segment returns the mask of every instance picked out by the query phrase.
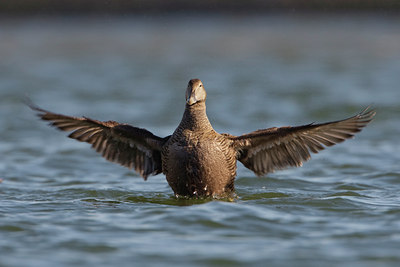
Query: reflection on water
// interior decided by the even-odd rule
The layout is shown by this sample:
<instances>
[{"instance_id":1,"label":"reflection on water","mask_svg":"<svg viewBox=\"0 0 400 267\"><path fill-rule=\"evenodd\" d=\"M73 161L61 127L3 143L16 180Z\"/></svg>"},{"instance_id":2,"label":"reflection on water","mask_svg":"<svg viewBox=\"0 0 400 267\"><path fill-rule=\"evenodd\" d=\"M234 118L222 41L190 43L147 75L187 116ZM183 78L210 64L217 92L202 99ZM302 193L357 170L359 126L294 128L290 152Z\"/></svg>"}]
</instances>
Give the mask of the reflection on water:
<instances>
[{"instance_id":1,"label":"reflection on water","mask_svg":"<svg viewBox=\"0 0 400 267\"><path fill-rule=\"evenodd\" d=\"M398 263L400 201L399 194L399 117L400 21L393 17L298 16L232 17L195 16L184 17L85 19L70 18L54 19L2 20L0 31L0 154L0 178L4 180L0 185L0 249L5 252L0 261L4 266L127 265L133 261L139 264L210 265L264 265L266 261L274 265L318 265L323 262L332 265L394 265ZM217 131L239 134L262 128L339 119L353 115L372 103L378 111L375 121L353 140L321 152L301 168L285 170L259 178L240 165L236 184L238 197L234 202L175 199L162 174L145 181L128 170L105 161L86 145L69 139L38 121L29 109L20 104L26 94L43 108L62 113L130 123L151 130L155 135L166 136L179 124L183 111L185 86L190 78L202 78L208 93L208 116Z\"/></svg>"}]
</instances>

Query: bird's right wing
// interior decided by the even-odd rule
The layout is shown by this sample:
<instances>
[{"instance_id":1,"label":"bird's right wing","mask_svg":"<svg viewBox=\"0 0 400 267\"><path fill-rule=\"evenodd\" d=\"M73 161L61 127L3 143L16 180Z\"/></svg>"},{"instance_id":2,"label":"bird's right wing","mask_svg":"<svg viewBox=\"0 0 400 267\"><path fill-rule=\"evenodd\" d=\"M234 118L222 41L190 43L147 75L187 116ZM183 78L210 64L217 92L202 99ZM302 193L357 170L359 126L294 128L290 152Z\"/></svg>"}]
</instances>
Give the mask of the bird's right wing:
<instances>
[{"instance_id":1,"label":"bird's right wing","mask_svg":"<svg viewBox=\"0 0 400 267\"><path fill-rule=\"evenodd\" d=\"M162 172L161 151L163 144L167 141L169 137L161 138L144 129L139 128L113 121L109 121L103 122L84 117L74 117L50 112L42 109L30 103L27 104L35 111L42 120L50 121L50 125L64 131L71 131L68 137L91 144L93 148L109 161L115 162L129 168L133 168L146 180L149 175L155 175Z\"/></svg>"}]
</instances>

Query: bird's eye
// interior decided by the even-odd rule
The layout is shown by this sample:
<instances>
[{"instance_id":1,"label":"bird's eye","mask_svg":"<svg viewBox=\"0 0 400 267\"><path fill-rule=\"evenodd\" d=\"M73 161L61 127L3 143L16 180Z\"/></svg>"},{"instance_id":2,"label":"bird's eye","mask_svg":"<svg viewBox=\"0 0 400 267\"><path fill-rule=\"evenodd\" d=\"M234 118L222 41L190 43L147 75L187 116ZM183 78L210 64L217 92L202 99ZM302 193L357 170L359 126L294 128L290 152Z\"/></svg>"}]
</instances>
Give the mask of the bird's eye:
<instances>
[{"instance_id":1,"label":"bird's eye","mask_svg":"<svg viewBox=\"0 0 400 267\"><path fill-rule=\"evenodd\" d=\"M202 85L199 85L199 87L202 87Z\"/></svg>"}]
</instances>

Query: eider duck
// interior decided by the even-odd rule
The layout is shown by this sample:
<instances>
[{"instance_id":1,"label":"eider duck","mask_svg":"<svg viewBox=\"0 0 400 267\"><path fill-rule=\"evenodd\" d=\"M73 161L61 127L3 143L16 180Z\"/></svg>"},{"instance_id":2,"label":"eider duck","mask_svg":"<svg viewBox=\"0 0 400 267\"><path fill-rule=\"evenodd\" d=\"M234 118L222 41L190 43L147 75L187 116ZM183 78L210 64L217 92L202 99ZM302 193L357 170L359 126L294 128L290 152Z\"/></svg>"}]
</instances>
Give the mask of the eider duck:
<instances>
[{"instance_id":1,"label":"eider duck","mask_svg":"<svg viewBox=\"0 0 400 267\"><path fill-rule=\"evenodd\" d=\"M375 115L375 111L368 108L356 115L347 119L318 124L313 123L294 127L276 127L254 131L240 136L217 133L210 123L206 114L206 92L202 82L198 79L191 79L188 84L186 91L186 105L182 120L172 135L163 138L155 135L148 130L112 121L100 121L84 117L73 117L50 112L29 103L30 107L37 112L38 116L60 130L71 132L68 137L88 143L107 160L118 163L128 168L132 168L146 180L148 176L162 173L166 174L166 179L176 196L193 197L223 197L233 194L235 189L234 183L238 161L259 176L291 166L298 167L304 162L310 159L310 155L352 137L370 122Z\"/></svg>"}]
</instances>

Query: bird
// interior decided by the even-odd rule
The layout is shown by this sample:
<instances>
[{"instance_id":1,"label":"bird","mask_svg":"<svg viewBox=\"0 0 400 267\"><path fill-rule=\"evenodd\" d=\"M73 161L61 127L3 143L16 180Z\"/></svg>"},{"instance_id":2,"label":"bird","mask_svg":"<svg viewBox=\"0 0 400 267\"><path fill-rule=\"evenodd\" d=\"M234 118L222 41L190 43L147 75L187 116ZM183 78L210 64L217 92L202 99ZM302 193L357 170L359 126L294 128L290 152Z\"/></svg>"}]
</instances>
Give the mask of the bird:
<instances>
[{"instance_id":1,"label":"bird","mask_svg":"<svg viewBox=\"0 0 400 267\"><path fill-rule=\"evenodd\" d=\"M164 174L176 197L197 198L207 197L216 198L231 196L235 193L235 181L238 161L259 176L290 167L299 167L311 158L311 153L317 153L325 148L334 145L352 137L373 120L376 112L369 107L356 115L346 119L322 123L314 123L298 126L275 127L257 130L249 133L237 136L225 133L219 133L214 130L206 114L206 100L207 94L203 84L200 79L191 79L188 83L185 95L186 99L185 108L181 122L171 135L164 137L160 137L145 129L114 121L101 121L85 117L75 117L54 113L43 109L32 103L27 103L43 121L48 121L50 125L64 131L70 132L69 137L79 141L88 143L107 160L135 170L145 180L151 175Z\"/></svg>"}]
</instances>

